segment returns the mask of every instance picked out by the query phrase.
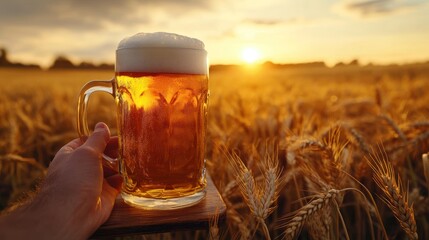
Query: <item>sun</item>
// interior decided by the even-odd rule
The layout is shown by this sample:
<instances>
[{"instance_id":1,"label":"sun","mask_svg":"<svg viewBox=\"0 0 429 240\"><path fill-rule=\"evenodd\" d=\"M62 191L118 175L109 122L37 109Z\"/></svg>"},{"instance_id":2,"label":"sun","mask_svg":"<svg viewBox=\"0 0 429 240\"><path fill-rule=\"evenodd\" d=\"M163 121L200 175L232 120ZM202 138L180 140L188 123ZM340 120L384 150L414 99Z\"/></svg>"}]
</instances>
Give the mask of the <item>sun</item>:
<instances>
[{"instance_id":1,"label":"sun","mask_svg":"<svg viewBox=\"0 0 429 240\"><path fill-rule=\"evenodd\" d=\"M248 48L243 49L241 57L243 61L250 64L254 63L258 60L260 59L260 55L259 51L255 48L251 47L246 47Z\"/></svg>"}]
</instances>

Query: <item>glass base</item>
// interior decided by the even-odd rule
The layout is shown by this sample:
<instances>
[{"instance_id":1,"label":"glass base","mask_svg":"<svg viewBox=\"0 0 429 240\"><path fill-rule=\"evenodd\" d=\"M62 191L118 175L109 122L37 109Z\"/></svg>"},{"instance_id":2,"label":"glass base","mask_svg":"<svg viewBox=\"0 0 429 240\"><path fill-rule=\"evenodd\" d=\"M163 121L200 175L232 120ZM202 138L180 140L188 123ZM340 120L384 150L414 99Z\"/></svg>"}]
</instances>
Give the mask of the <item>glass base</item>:
<instances>
[{"instance_id":1,"label":"glass base","mask_svg":"<svg viewBox=\"0 0 429 240\"><path fill-rule=\"evenodd\" d=\"M150 210L167 210L178 209L188 207L196 204L200 202L206 195L206 190L201 191L188 196L176 198L164 199L149 198L141 197L136 196L121 192L121 195L125 203L134 207Z\"/></svg>"}]
</instances>

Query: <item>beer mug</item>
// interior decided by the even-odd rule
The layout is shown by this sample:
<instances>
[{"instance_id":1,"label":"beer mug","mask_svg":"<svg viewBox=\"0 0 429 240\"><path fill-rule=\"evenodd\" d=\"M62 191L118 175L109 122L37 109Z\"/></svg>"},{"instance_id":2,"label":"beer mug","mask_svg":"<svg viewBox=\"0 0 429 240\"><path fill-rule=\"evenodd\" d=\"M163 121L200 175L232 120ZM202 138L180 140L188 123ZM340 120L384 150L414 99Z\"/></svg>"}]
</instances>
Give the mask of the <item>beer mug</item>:
<instances>
[{"instance_id":1,"label":"beer mug","mask_svg":"<svg viewBox=\"0 0 429 240\"><path fill-rule=\"evenodd\" d=\"M113 159L105 155L103 157L109 165L118 165L123 181L121 195L126 204L147 209L172 209L185 207L195 204L204 198L206 185L205 170L205 145L207 118L208 90L208 68L207 53L202 42L196 39L169 33L140 33L120 41L116 53L115 77L108 81L90 81L82 88L78 103L77 129L81 139L90 134L87 122L87 105L90 95L97 91L108 92L114 97L116 104L119 150L118 159Z\"/></svg>"}]
</instances>

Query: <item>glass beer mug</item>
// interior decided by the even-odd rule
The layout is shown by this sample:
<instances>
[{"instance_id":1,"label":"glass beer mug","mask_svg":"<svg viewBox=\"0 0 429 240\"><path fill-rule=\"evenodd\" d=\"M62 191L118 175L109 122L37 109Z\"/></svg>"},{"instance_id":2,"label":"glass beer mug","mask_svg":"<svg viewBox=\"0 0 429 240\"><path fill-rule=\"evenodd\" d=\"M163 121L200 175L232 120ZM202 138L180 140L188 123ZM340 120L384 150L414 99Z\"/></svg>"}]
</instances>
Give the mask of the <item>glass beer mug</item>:
<instances>
[{"instance_id":1,"label":"glass beer mug","mask_svg":"<svg viewBox=\"0 0 429 240\"><path fill-rule=\"evenodd\" d=\"M109 92L115 98L119 144L118 160L102 155L108 165L119 165L119 172L124 179L121 194L124 201L133 206L148 209L174 209L193 205L204 198L206 185L204 156L206 132L208 93L208 67L207 54L201 41L183 36L169 33L139 33L120 42L116 51L115 77L109 81L91 81L82 88L78 104L78 122L77 127L80 137L88 136L89 132L86 116L87 103L91 94L97 91Z\"/></svg>"}]
</instances>

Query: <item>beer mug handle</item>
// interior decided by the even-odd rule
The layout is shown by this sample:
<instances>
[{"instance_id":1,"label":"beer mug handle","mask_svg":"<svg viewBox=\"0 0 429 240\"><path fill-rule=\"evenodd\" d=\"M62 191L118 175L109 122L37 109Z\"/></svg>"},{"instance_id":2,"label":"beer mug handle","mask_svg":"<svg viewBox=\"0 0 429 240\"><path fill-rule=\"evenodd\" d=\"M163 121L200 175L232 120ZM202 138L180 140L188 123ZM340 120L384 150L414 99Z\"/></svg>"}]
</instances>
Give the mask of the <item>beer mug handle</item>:
<instances>
[{"instance_id":1,"label":"beer mug handle","mask_svg":"<svg viewBox=\"0 0 429 240\"><path fill-rule=\"evenodd\" d=\"M97 92L106 92L110 94L114 97L114 89L115 85L114 79L106 81L91 81L85 84L81 90L78 101L77 126L77 130L80 137L84 142L90 133L88 126L87 117L87 105L90 97L92 93ZM112 158L108 156L103 153L103 158L108 161L106 162L108 166L114 169L117 169L117 158Z\"/></svg>"}]
</instances>

